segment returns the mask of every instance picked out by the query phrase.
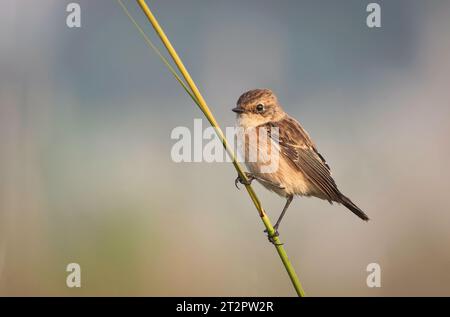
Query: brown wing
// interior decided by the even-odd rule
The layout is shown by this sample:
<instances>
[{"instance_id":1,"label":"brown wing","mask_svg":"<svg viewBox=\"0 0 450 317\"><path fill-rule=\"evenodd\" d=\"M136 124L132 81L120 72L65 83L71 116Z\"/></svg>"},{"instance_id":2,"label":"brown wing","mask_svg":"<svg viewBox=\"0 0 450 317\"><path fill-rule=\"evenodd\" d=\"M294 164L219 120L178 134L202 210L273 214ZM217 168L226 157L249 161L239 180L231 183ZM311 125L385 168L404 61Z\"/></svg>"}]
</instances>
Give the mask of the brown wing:
<instances>
[{"instance_id":1,"label":"brown wing","mask_svg":"<svg viewBox=\"0 0 450 317\"><path fill-rule=\"evenodd\" d=\"M296 120L287 116L287 117L279 121L269 123L265 125L268 129L268 132L274 140L279 143L281 154L292 163L293 167L299 169L312 184L330 201L339 201L341 195L331 175L330 169L322 155L318 152L316 147L305 130L300 125ZM270 130L271 126L279 129L278 138L271 135Z\"/></svg>"}]
</instances>

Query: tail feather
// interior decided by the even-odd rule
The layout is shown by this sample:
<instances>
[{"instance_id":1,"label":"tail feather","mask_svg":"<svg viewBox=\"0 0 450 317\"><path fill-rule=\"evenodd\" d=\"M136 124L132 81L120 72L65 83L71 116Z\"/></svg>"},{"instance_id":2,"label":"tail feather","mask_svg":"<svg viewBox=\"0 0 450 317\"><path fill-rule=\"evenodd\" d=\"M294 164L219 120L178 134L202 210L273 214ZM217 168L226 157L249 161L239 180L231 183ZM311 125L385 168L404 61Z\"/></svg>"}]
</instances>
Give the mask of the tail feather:
<instances>
[{"instance_id":1,"label":"tail feather","mask_svg":"<svg viewBox=\"0 0 450 317\"><path fill-rule=\"evenodd\" d=\"M347 197L345 195L341 194L340 201L340 203L344 205L346 207L356 215L360 218L365 221L369 221L369 217L358 207Z\"/></svg>"}]
</instances>

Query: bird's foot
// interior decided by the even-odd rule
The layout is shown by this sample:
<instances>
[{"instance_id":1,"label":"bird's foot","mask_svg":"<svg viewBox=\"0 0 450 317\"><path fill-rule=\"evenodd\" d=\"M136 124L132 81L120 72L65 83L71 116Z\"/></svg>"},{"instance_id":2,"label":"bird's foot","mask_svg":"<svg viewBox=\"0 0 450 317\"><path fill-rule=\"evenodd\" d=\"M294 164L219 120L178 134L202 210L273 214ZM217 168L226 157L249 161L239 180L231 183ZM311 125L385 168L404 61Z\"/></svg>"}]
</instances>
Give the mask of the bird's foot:
<instances>
[{"instance_id":1,"label":"bird's foot","mask_svg":"<svg viewBox=\"0 0 450 317\"><path fill-rule=\"evenodd\" d=\"M275 239L275 238L279 236L279 233L277 229L276 228L273 234L268 234L268 238L269 242L270 242L276 246L283 245L283 243L276 242Z\"/></svg>"},{"instance_id":2,"label":"bird's foot","mask_svg":"<svg viewBox=\"0 0 450 317\"><path fill-rule=\"evenodd\" d=\"M251 184L253 180L257 180L262 183L270 186L273 187L277 188L281 190L285 189L285 187L278 183L273 182L268 180L261 177L248 172L244 172L247 177L248 181L243 180L238 174L238 176L235 180L235 185L239 190L238 183L240 183L244 185L249 185Z\"/></svg>"},{"instance_id":3,"label":"bird's foot","mask_svg":"<svg viewBox=\"0 0 450 317\"><path fill-rule=\"evenodd\" d=\"M250 173L246 172L245 173L247 180L244 180L239 174L235 180L235 184L236 188L240 189L238 185L238 183L240 183L244 185L251 185L252 182L255 178L255 176Z\"/></svg>"},{"instance_id":4,"label":"bird's foot","mask_svg":"<svg viewBox=\"0 0 450 317\"><path fill-rule=\"evenodd\" d=\"M269 234L267 229L264 230L265 233L267 233L268 241L275 245L283 245L283 243L279 243L275 242L275 237L277 237L279 236L278 227L276 226L274 226L274 232L273 234Z\"/></svg>"}]
</instances>

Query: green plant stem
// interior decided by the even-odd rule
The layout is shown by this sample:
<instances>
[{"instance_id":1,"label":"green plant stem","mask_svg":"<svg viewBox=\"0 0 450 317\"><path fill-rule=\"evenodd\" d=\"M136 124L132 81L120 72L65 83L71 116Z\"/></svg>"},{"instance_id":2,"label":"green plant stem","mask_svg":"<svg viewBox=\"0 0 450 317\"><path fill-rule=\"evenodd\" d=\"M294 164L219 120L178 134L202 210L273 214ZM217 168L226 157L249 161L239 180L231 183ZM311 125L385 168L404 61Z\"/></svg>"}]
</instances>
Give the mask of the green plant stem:
<instances>
[{"instance_id":1,"label":"green plant stem","mask_svg":"<svg viewBox=\"0 0 450 317\"><path fill-rule=\"evenodd\" d=\"M136 0L163 43L169 54L186 82L184 82L165 58L153 44L129 13L120 0L117 0L124 10L127 15L132 21L151 48L155 50L164 63L197 105L210 123L231 159L234 166L238 174L245 182L249 180L237 160L234 151L229 145L220 127L192 78L163 30L157 20L144 0ZM273 237L275 247L289 276L297 294L301 297L305 296L305 293L294 269L288 258L287 254L278 236L274 236L275 231L268 216L265 212L259 199L253 189L251 185L245 185L246 189L256 208L266 228L269 235Z\"/></svg>"}]
</instances>

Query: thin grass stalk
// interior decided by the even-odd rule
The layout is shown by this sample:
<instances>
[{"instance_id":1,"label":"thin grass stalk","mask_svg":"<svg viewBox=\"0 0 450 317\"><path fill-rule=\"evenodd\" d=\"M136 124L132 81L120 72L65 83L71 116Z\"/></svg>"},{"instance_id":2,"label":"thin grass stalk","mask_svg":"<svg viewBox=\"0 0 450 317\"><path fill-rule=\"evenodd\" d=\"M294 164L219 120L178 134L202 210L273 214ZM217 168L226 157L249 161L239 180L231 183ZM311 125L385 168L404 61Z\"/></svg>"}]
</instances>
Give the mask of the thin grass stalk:
<instances>
[{"instance_id":1,"label":"thin grass stalk","mask_svg":"<svg viewBox=\"0 0 450 317\"><path fill-rule=\"evenodd\" d=\"M149 45L158 55L184 89L197 105L210 123L231 159L234 166L238 174L244 181L249 181L241 166L237 160L236 155L233 150L229 145L220 127L195 83L159 23L144 0L137 0L139 5L163 43L172 59L185 81L183 81L168 61L146 35L142 29L132 17L121 1L117 0L124 10L127 15L139 31ZM260 201L251 185L244 185L257 210L266 228L269 235L273 236L274 245L290 278L293 285L298 296L304 297L305 293L294 269L278 236L274 236L275 231L268 216L265 212Z\"/></svg>"}]
</instances>

